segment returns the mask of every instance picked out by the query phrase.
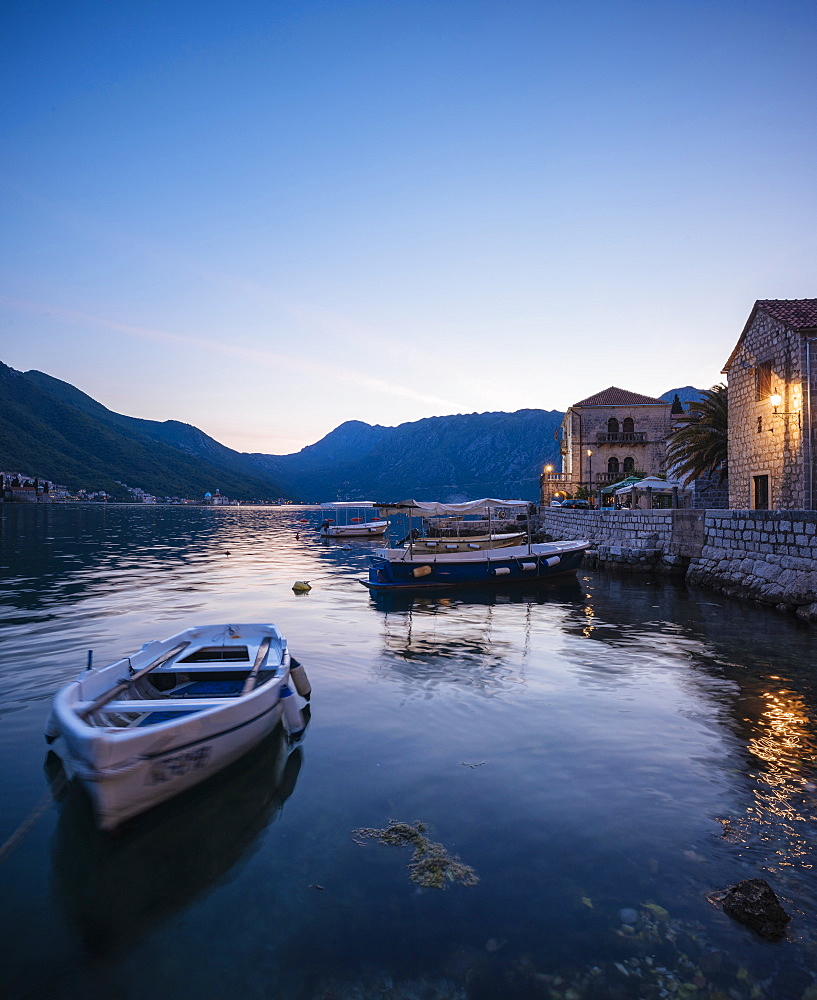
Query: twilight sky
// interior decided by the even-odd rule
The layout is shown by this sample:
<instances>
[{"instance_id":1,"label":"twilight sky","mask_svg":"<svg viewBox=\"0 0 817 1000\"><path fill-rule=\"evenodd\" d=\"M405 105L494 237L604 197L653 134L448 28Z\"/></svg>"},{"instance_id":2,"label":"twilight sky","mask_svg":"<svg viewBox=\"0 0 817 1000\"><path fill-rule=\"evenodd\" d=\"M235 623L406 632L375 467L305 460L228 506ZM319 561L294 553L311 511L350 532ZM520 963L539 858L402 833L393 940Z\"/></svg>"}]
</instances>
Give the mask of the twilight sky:
<instances>
[{"instance_id":1,"label":"twilight sky","mask_svg":"<svg viewBox=\"0 0 817 1000\"><path fill-rule=\"evenodd\" d=\"M235 449L279 453L295 451L349 418L390 425L438 414L535 407L560 409L613 383L644 394L715 383L756 299L817 296L817 5L807 0L310 0L22 0L4 5L0 18L0 360L20 370L35 368L71 382L111 408L135 416L188 421Z\"/></svg>"}]
</instances>

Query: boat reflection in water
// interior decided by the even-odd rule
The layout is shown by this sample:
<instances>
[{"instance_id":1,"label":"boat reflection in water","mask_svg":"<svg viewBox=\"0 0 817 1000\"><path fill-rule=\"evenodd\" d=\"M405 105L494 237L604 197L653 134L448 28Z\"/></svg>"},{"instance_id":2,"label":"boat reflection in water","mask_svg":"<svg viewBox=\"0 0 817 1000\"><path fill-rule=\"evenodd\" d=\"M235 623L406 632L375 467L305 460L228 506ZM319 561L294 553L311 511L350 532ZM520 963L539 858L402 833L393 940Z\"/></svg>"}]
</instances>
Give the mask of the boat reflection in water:
<instances>
[{"instance_id":1,"label":"boat reflection in water","mask_svg":"<svg viewBox=\"0 0 817 1000\"><path fill-rule=\"evenodd\" d=\"M549 581L533 582L509 589L500 587L456 588L422 593L397 590L370 591L371 606L383 616L384 664L391 673L402 676L414 686L418 681L428 684L453 684L486 691L501 687L516 675L518 661L528 655L531 630L546 624L538 606L558 620L575 613L585 602L584 588L574 576Z\"/></svg>"},{"instance_id":2,"label":"boat reflection in water","mask_svg":"<svg viewBox=\"0 0 817 1000\"><path fill-rule=\"evenodd\" d=\"M503 604L566 604L573 605L584 602L584 587L576 577L565 576L546 580L535 580L513 588L483 586L479 588L463 587L425 593L397 590L369 591L371 606L383 613L406 613L416 610L438 610L465 605L488 606Z\"/></svg>"},{"instance_id":3,"label":"boat reflection in water","mask_svg":"<svg viewBox=\"0 0 817 1000\"><path fill-rule=\"evenodd\" d=\"M206 782L136 818L114 835L97 830L89 796L77 780L66 782L60 759L50 750L45 763L46 774L61 805L53 853L53 892L64 912L90 952L109 952L154 926L156 921L184 907L260 846L261 833L272 823L293 791L302 763L303 748L291 745L281 724L260 744L234 764Z\"/></svg>"}]
</instances>

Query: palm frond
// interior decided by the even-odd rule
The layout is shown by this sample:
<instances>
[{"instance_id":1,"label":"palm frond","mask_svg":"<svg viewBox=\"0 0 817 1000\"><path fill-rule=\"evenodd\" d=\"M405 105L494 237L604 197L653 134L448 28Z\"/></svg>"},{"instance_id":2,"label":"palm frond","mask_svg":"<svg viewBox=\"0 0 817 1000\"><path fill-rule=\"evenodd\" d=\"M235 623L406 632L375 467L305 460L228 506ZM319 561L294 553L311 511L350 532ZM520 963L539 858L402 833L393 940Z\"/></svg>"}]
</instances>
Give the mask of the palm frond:
<instances>
[{"instance_id":1,"label":"palm frond","mask_svg":"<svg viewBox=\"0 0 817 1000\"><path fill-rule=\"evenodd\" d=\"M667 450L667 464L679 478L686 482L707 476L718 470L721 483L727 477L728 433L728 396L726 384L719 383L704 393L704 397L695 407L695 412L686 417L670 439Z\"/></svg>"}]
</instances>

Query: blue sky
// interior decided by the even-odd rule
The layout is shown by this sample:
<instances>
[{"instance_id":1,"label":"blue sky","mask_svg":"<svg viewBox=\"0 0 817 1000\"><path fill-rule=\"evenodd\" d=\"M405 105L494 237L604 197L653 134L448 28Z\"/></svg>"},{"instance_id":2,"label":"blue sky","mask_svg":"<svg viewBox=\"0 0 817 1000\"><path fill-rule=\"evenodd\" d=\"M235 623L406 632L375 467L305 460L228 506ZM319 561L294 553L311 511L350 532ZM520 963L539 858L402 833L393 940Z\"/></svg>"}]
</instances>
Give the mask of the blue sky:
<instances>
[{"instance_id":1,"label":"blue sky","mask_svg":"<svg viewBox=\"0 0 817 1000\"><path fill-rule=\"evenodd\" d=\"M0 360L22 370L35 368L71 382L115 410L137 416L190 421L232 448L278 453L298 450L349 418L388 425L438 414L535 407L560 409L611 384L653 395L682 384L713 385L756 299L817 297L817 5L810 2L464 0L164 1L5 3L0 18Z\"/></svg>"}]
</instances>

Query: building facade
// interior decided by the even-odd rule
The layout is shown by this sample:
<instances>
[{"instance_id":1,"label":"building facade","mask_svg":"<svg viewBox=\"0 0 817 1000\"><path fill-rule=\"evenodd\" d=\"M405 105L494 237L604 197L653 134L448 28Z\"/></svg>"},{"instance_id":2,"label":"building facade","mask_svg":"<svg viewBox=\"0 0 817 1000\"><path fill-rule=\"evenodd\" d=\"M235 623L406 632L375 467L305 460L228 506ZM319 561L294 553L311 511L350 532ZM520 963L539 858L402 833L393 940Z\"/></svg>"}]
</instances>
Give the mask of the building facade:
<instances>
[{"instance_id":1,"label":"building facade","mask_svg":"<svg viewBox=\"0 0 817 1000\"><path fill-rule=\"evenodd\" d=\"M665 471L666 445L675 423L670 402L615 387L611 387L569 407L562 424L561 439L562 472L546 469L541 480L541 502L547 504L553 499L572 494L582 487L592 492L631 475L662 475Z\"/></svg>"},{"instance_id":2,"label":"building facade","mask_svg":"<svg viewBox=\"0 0 817 1000\"><path fill-rule=\"evenodd\" d=\"M734 509L808 510L817 507L817 469L815 465L815 421L817 405L817 299L795 300L758 300L730 357L723 370L728 379L729 426L728 451L729 479L729 506Z\"/></svg>"}]
</instances>

